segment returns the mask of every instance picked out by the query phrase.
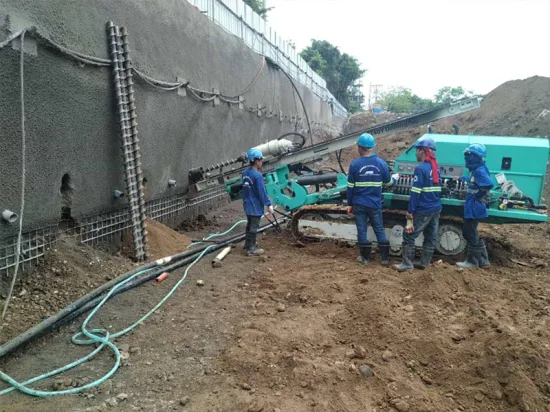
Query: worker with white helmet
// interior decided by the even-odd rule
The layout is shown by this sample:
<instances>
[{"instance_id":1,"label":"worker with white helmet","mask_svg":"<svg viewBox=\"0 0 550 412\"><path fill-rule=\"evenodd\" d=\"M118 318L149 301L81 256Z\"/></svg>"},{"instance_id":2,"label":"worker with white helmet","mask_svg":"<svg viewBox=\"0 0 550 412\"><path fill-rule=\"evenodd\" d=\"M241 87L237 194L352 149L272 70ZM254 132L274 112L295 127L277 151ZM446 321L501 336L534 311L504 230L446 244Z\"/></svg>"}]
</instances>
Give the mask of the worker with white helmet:
<instances>
[{"instance_id":1,"label":"worker with white helmet","mask_svg":"<svg viewBox=\"0 0 550 412\"><path fill-rule=\"evenodd\" d=\"M441 193L441 185L439 175L439 167L434 153L436 149L435 142L432 138L425 137L416 142L416 158L420 164L415 168L408 208L407 219L407 225L403 236L402 253L403 262L395 266L399 272L415 269L425 269L430 263L434 252L439 224L439 220L442 207L440 199ZM422 232L424 239L420 263L414 264L415 246L415 241Z\"/></svg>"},{"instance_id":2,"label":"worker with white helmet","mask_svg":"<svg viewBox=\"0 0 550 412\"><path fill-rule=\"evenodd\" d=\"M384 232L382 209L382 186L391 184L396 181L399 175L390 176L389 169L385 161L377 156L374 152L375 140L372 135L365 133L360 136L357 142L358 150L361 157L353 161L349 167L347 195L348 209L348 215L355 217L358 245L360 252L357 261L365 265L369 262L372 249L372 242L368 240L367 235L368 223L370 223L376 236L381 258L382 265L389 265L389 253L390 245Z\"/></svg>"},{"instance_id":3,"label":"worker with white helmet","mask_svg":"<svg viewBox=\"0 0 550 412\"><path fill-rule=\"evenodd\" d=\"M487 249L485 243L478 235L478 225L480 220L488 217L487 206L487 196L493 185L489 170L485 164L485 160L487 153L485 146L481 144L475 143L467 148L464 152L465 164L469 171L469 177L462 177L458 180L469 182L464 206L463 235L468 245L468 256L466 261L457 263L457 267L468 268L486 267L490 266Z\"/></svg>"},{"instance_id":4,"label":"worker with white helmet","mask_svg":"<svg viewBox=\"0 0 550 412\"><path fill-rule=\"evenodd\" d=\"M243 184L243 205L247 218L246 234L244 247L247 252L248 256L257 256L263 254L264 250L257 247L257 233L260 226L261 218L264 214L265 207L272 215L273 211L272 204L268 196L261 170L263 162L263 156L260 150L252 148L247 154L249 165L242 174Z\"/></svg>"}]
</instances>

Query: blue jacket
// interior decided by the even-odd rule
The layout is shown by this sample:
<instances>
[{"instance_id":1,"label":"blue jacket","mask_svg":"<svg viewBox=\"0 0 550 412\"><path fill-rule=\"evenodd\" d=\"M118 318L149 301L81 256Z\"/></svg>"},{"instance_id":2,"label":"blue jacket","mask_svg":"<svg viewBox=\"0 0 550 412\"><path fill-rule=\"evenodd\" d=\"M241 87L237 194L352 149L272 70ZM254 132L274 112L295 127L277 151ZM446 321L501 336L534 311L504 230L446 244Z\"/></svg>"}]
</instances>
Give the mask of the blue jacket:
<instances>
[{"instance_id":1,"label":"blue jacket","mask_svg":"<svg viewBox=\"0 0 550 412\"><path fill-rule=\"evenodd\" d=\"M272 204L267 194L263 176L259 171L253 168L249 167L242 173L243 185L243 202L244 210L247 216L263 216L264 214L265 207L270 206Z\"/></svg>"},{"instance_id":2,"label":"blue jacket","mask_svg":"<svg viewBox=\"0 0 550 412\"><path fill-rule=\"evenodd\" d=\"M441 196L441 185L434 185L433 181L431 164L428 162L424 162L415 167L413 182L408 208L408 212L411 214L426 214L435 212L442 209L440 198Z\"/></svg>"},{"instance_id":3,"label":"blue jacket","mask_svg":"<svg viewBox=\"0 0 550 412\"><path fill-rule=\"evenodd\" d=\"M368 157L361 157L353 161L349 168L348 176L347 197L348 205L362 205L369 208L378 209L382 209L382 185L392 185L392 180L390 176L388 167L385 161L374 154Z\"/></svg>"},{"instance_id":4,"label":"blue jacket","mask_svg":"<svg viewBox=\"0 0 550 412\"><path fill-rule=\"evenodd\" d=\"M461 181L469 181L464 208L464 219L483 219L488 217L487 206L487 193L491 190L494 185L491 179L490 173L485 164L482 164L470 170L470 175L468 178L462 177Z\"/></svg>"}]
</instances>

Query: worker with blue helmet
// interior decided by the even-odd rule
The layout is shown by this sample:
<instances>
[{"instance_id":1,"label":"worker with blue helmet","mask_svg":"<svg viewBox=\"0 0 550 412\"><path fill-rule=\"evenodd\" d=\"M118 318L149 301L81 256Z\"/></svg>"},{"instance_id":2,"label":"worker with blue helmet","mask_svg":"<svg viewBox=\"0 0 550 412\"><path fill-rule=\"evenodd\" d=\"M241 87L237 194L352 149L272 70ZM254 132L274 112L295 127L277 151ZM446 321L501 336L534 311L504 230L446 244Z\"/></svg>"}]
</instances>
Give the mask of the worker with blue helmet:
<instances>
[{"instance_id":1,"label":"worker with blue helmet","mask_svg":"<svg viewBox=\"0 0 550 412\"><path fill-rule=\"evenodd\" d=\"M244 210L247 216L247 222L244 248L247 252L248 256L257 256L263 254L264 250L257 247L257 233L260 226L260 222L266 207L271 214L273 210L272 204L267 194L263 176L261 172L263 161L263 156L260 150L253 148L248 151L247 156L249 163L249 167L242 173L243 189L243 204Z\"/></svg>"},{"instance_id":2,"label":"worker with blue helmet","mask_svg":"<svg viewBox=\"0 0 550 412\"><path fill-rule=\"evenodd\" d=\"M457 267L468 268L486 267L490 266L487 249L484 241L478 237L478 225L481 220L488 217L487 206L489 199L488 194L494 185L491 179L490 173L485 163L485 159L487 155L487 151L484 145L477 143L473 143L464 152L465 164L469 172L469 176L459 178L460 181L468 182L467 192L464 206L463 235L468 245L468 256L466 261L457 263Z\"/></svg>"},{"instance_id":3,"label":"worker with blue helmet","mask_svg":"<svg viewBox=\"0 0 550 412\"><path fill-rule=\"evenodd\" d=\"M368 241L367 235L368 223L370 223L376 236L381 256L381 262L384 266L389 264L389 252L390 246L384 230L382 211L382 185L390 185L396 182L399 175L390 176L389 168L384 160L378 157L374 152L375 140L372 135L365 133L360 136L357 142L358 150L360 157L352 162L349 168L347 191L348 215L355 217L358 245L360 252L357 261L363 264L368 264L372 250L372 242Z\"/></svg>"},{"instance_id":4,"label":"worker with blue helmet","mask_svg":"<svg viewBox=\"0 0 550 412\"><path fill-rule=\"evenodd\" d=\"M429 137L423 137L416 144L416 159L420 164L415 168L408 208L407 223L403 236L402 251L403 262L395 267L400 272L415 269L425 269L430 263L435 249L440 215L442 207L440 199L441 193L441 184L439 174L439 167L435 156L436 146L435 141ZM415 248L415 241L422 232L424 238L420 262L414 264Z\"/></svg>"}]
</instances>

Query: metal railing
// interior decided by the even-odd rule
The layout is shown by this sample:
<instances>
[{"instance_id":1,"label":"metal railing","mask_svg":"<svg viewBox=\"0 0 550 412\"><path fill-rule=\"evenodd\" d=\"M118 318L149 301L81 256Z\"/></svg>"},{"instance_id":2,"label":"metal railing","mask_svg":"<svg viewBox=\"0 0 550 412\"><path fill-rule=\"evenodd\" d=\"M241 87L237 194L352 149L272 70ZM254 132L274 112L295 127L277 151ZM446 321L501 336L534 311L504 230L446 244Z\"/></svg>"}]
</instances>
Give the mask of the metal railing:
<instances>
[{"instance_id":1,"label":"metal railing","mask_svg":"<svg viewBox=\"0 0 550 412\"><path fill-rule=\"evenodd\" d=\"M307 87L320 98L332 106L333 114L340 117L347 117L347 111L326 88L326 81L313 71L301 57L294 47L280 37L263 19L241 0L186 0L213 21L230 33L242 39L246 45L256 52L273 60L293 78Z\"/></svg>"}]
</instances>

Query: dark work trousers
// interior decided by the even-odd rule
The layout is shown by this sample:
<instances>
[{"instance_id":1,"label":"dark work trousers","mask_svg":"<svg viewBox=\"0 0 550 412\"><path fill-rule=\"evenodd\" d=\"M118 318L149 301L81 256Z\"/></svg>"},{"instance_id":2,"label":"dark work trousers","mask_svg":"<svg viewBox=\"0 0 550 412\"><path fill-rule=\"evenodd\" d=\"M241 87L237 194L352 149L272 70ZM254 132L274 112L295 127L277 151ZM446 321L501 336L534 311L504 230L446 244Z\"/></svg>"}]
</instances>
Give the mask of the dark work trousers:
<instances>
[{"instance_id":1,"label":"dark work trousers","mask_svg":"<svg viewBox=\"0 0 550 412\"><path fill-rule=\"evenodd\" d=\"M257 233L260 226L261 216L252 216L248 215L247 218L246 234L245 239L245 249L248 250L256 246L257 238Z\"/></svg>"},{"instance_id":2,"label":"dark work trousers","mask_svg":"<svg viewBox=\"0 0 550 412\"><path fill-rule=\"evenodd\" d=\"M480 246L480 240L478 234L478 228L479 220L475 219L463 219L463 236L467 243L469 248L475 248Z\"/></svg>"}]
</instances>

